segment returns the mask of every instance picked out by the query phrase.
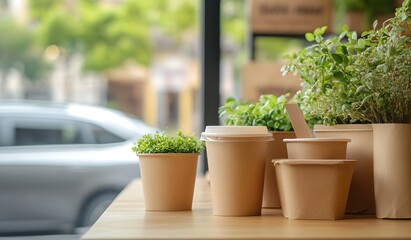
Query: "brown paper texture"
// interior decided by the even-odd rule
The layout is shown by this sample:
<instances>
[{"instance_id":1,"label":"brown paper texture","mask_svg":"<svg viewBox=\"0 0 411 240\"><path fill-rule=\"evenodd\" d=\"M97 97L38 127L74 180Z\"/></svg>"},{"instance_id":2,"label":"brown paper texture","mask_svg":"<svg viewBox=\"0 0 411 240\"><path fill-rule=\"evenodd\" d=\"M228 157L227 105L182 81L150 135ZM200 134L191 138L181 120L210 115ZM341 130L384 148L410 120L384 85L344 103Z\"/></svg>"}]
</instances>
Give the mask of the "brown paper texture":
<instances>
[{"instance_id":1,"label":"brown paper texture","mask_svg":"<svg viewBox=\"0 0 411 240\"><path fill-rule=\"evenodd\" d=\"M279 197L275 169L272 162L272 159L284 159L288 158L287 152L286 145L283 141L283 139L288 138L295 138L295 133L291 131L287 131L281 132L282 131L273 132L273 137L275 141L272 142L270 150L270 158L267 159L266 164L264 184L263 201L262 208L281 208Z\"/></svg>"},{"instance_id":2,"label":"brown paper texture","mask_svg":"<svg viewBox=\"0 0 411 240\"><path fill-rule=\"evenodd\" d=\"M240 141L206 141L206 146L208 161L213 210L213 215L226 216L250 216L261 215L262 201L264 182L265 165L267 160L271 141L257 141L253 138L248 142L246 137L242 137Z\"/></svg>"},{"instance_id":3,"label":"brown paper texture","mask_svg":"<svg viewBox=\"0 0 411 240\"><path fill-rule=\"evenodd\" d=\"M293 142L294 141L286 142L287 146L288 157L291 159L346 159L346 151L348 142L343 139L339 141L332 140L328 141L323 140L319 141L314 138L307 141Z\"/></svg>"},{"instance_id":4,"label":"brown paper texture","mask_svg":"<svg viewBox=\"0 0 411 240\"><path fill-rule=\"evenodd\" d=\"M191 153L172 153L168 154L139 154L141 176L144 195L145 209L149 211L174 211L191 210L195 182L197 163L199 154Z\"/></svg>"},{"instance_id":5,"label":"brown paper texture","mask_svg":"<svg viewBox=\"0 0 411 240\"><path fill-rule=\"evenodd\" d=\"M278 96L283 94L290 93L292 97L297 91L301 89L301 79L297 76L292 75L294 74L288 74L283 77L280 70L282 66L287 63L282 61L268 62L259 62L250 62L245 64L242 70L242 99L249 100L253 102L256 102L262 94L273 94Z\"/></svg>"},{"instance_id":6,"label":"brown paper texture","mask_svg":"<svg viewBox=\"0 0 411 240\"><path fill-rule=\"evenodd\" d=\"M411 124L373 124L374 138L374 180L376 203L376 214L378 218L411 218Z\"/></svg>"},{"instance_id":7,"label":"brown paper texture","mask_svg":"<svg viewBox=\"0 0 411 240\"><path fill-rule=\"evenodd\" d=\"M350 138L351 140L347 147L347 158L357 160L353 175L346 209L347 213L355 214L358 213L362 213L375 214L374 182L373 171L373 139L372 124L342 124L332 126L316 125L314 128L315 137L325 138L329 137Z\"/></svg>"},{"instance_id":8,"label":"brown paper texture","mask_svg":"<svg viewBox=\"0 0 411 240\"><path fill-rule=\"evenodd\" d=\"M275 166L276 170L281 202L284 216L290 219L327 219L332 220L339 219L343 219L351 180L355 162L351 160L308 160L297 159L293 160L282 160L275 162Z\"/></svg>"},{"instance_id":9,"label":"brown paper texture","mask_svg":"<svg viewBox=\"0 0 411 240\"><path fill-rule=\"evenodd\" d=\"M311 138L313 137L310 129L306 122L303 114L301 110L297 104L285 104L285 107L288 115L292 124L294 130L296 134L297 138Z\"/></svg>"}]
</instances>

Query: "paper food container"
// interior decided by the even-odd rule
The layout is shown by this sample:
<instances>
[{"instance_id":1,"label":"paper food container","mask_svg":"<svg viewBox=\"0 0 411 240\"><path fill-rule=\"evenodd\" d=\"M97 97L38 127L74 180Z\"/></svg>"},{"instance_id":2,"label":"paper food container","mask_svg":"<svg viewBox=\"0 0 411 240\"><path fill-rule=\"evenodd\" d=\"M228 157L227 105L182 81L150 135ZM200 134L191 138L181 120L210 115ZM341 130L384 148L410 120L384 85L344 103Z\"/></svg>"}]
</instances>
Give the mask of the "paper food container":
<instances>
[{"instance_id":1,"label":"paper food container","mask_svg":"<svg viewBox=\"0 0 411 240\"><path fill-rule=\"evenodd\" d=\"M283 160L275 161L275 165L282 209L285 217L291 219L326 219L330 220L343 219L350 185L355 163L355 160L300 159L295 159L291 160Z\"/></svg>"},{"instance_id":2,"label":"paper food container","mask_svg":"<svg viewBox=\"0 0 411 240\"><path fill-rule=\"evenodd\" d=\"M346 157L347 144L351 141L350 139L340 138L296 138L294 139L283 139L287 146L288 158L291 159L345 159Z\"/></svg>"},{"instance_id":3,"label":"paper food container","mask_svg":"<svg viewBox=\"0 0 411 240\"><path fill-rule=\"evenodd\" d=\"M213 215L224 216L246 216L261 215L262 199L264 182L265 162L270 157L269 152L273 139L272 134L268 132L267 128L263 126L207 126L205 130L201 135L201 139L206 142L206 146L208 161L213 210Z\"/></svg>"}]
</instances>

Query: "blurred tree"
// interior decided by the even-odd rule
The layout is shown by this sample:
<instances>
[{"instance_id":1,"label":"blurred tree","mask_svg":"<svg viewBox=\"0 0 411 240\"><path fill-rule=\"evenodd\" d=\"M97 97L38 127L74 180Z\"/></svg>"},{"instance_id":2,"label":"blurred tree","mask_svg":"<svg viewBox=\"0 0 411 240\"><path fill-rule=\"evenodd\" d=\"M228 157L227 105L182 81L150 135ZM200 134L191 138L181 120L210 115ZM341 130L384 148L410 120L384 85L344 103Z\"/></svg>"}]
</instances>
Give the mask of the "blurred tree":
<instances>
[{"instance_id":1,"label":"blurred tree","mask_svg":"<svg viewBox=\"0 0 411 240\"><path fill-rule=\"evenodd\" d=\"M1 79L0 94L2 97L6 94L4 90L7 83L7 77L11 70L14 69L18 70L23 76L25 78L29 80L38 80L43 76L48 66L43 60L41 52L36 46L35 48L34 39L31 33L17 25L11 21L2 19L0 22L0 33L7 33L0 38L0 70L1 74L0 79Z\"/></svg>"},{"instance_id":2,"label":"blurred tree","mask_svg":"<svg viewBox=\"0 0 411 240\"><path fill-rule=\"evenodd\" d=\"M84 65L84 69L88 70L101 71L122 65L126 60L133 60L139 64L148 65L152 50L150 38L150 30L145 18L138 19L134 15L130 14L122 8L116 9L108 9L98 8L89 12L85 12L83 16L81 37L84 45L84 54L85 60ZM134 13L139 17L139 12Z\"/></svg>"},{"instance_id":3,"label":"blurred tree","mask_svg":"<svg viewBox=\"0 0 411 240\"><path fill-rule=\"evenodd\" d=\"M67 57L76 52L81 52L84 57L83 69L101 72L105 70L119 66L128 60L133 60L139 64L148 65L153 49L151 36L153 29L158 31L164 36L178 40L182 32L194 29L196 21L196 1L186 0L171 1L167 0L159 0L143 1L127 0L118 5L108 7L98 1L88 0L38 0L29 2L31 17L39 23L38 41L45 47L55 45L62 49Z\"/></svg>"},{"instance_id":4,"label":"blurred tree","mask_svg":"<svg viewBox=\"0 0 411 240\"><path fill-rule=\"evenodd\" d=\"M231 39L238 45L244 45L247 37L246 32L247 21L246 16L246 0L221 0L221 29L223 36Z\"/></svg>"}]
</instances>

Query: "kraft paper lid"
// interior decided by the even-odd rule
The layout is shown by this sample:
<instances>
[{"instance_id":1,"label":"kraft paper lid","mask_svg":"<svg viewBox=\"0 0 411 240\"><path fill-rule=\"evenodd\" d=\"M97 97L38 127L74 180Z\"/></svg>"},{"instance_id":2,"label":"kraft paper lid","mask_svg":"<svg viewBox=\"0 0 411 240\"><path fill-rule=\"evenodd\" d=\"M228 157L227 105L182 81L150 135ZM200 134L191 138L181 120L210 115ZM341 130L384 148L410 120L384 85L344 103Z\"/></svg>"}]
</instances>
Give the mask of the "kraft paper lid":
<instances>
[{"instance_id":1,"label":"kraft paper lid","mask_svg":"<svg viewBox=\"0 0 411 240\"><path fill-rule=\"evenodd\" d=\"M205 130L202 134L201 133L202 137L272 137L272 133L269 132L266 126L207 126Z\"/></svg>"},{"instance_id":2,"label":"kraft paper lid","mask_svg":"<svg viewBox=\"0 0 411 240\"><path fill-rule=\"evenodd\" d=\"M297 142L351 142L351 139L343 138L295 138L291 139L284 139L283 141L287 143L290 142L290 143Z\"/></svg>"},{"instance_id":3,"label":"kraft paper lid","mask_svg":"<svg viewBox=\"0 0 411 240\"><path fill-rule=\"evenodd\" d=\"M356 160L338 159L285 159L281 160L275 159L271 161L276 165L280 164L295 165L330 165L349 164L355 164Z\"/></svg>"}]
</instances>

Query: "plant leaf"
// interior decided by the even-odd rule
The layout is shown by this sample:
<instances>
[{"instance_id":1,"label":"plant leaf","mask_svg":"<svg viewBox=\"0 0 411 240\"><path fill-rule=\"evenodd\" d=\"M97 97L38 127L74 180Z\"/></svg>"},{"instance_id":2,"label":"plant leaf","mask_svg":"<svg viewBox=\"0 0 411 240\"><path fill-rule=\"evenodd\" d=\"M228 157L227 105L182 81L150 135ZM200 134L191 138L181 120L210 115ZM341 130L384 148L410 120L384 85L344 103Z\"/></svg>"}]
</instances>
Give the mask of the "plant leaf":
<instances>
[{"instance_id":1,"label":"plant leaf","mask_svg":"<svg viewBox=\"0 0 411 240\"><path fill-rule=\"evenodd\" d=\"M335 61L340 64L341 63L343 62L343 57L341 55L334 53L333 52L332 57L334 60Z\"/></svg>"},{"instance_id":2,"label":"plant leaf","mask_svg":"<svg viewBox=\"0 0 411 240\"><path fill-rule=\"evenodd\" d=\"M343 79L344 76L342 72L334 72L333 74L334 78L338 79L339 80Z\"/></svg>"},{"instance_id":3,"label":"plant leaf","mask_svg":"<svg viewBox=\"0 0 411 240\"><path fill-rule=\"evenodd\" d=\"M357 44L359 48L363 49L365 46L365 40L361 38L359 39Z\"/></svg>"},{"instance_id":4,"label":"plant leaf","mask_svg":"<svg viewBox=\"0 0 411 240\"><path fill-rule=\"evenodd\" d=\"M306 39L310 42L311 42L315 40L315 38L314 34L310 33L306 33L305 36Z\"/></svg>"}]
</instances>

